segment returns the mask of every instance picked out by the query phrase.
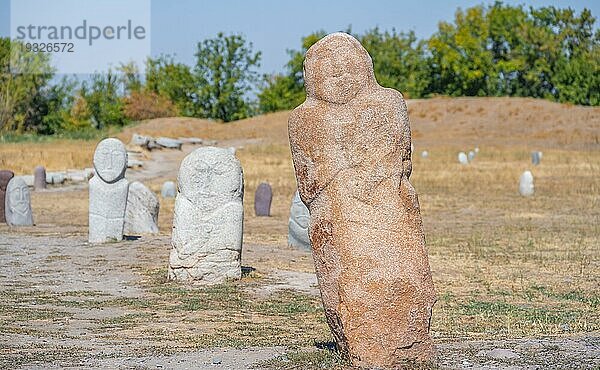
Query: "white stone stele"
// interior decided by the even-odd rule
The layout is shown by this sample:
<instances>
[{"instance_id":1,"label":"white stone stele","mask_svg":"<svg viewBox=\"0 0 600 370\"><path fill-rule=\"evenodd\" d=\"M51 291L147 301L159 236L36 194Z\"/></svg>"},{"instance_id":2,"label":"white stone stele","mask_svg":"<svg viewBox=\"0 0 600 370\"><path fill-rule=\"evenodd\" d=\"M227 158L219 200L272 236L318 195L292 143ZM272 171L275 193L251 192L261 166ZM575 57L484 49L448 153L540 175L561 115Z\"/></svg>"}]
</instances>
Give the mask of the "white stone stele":
<instances>
[{"instance_id":1,"label":"white stone stele","mask_svg":"<svg viewBox=\"0 0 600 370\"><path fill-rule=\"evenodd\" d=\"M468 155L468 159L470 163L471 162L475 159L476 153L473 151L469 151Z\"/></svg>"},{"instance_id":2,"label":"white stone stele","mask_svg":"<svg viewBox=\"0 0 600 370\"><path fill-rule=\"evenodd\" d=\"M241 259L243 228L243 174L240 162L229 150L215 147L204 147L194 150L182 162L178 178L179 188L175 203L172 237L172 248L169 260L169 279L204 284L219 284L231 279L239 279L241 275Z\"/></svg>"},{"instance_id":3,"label":"white stone stele","mask_svg":"<svg viewBox=\"0 0 600 370\"><path fill-rule=\"evenodd\" d=\"M124 233L126 235L131 235L156 234L159 232L158 225L158 218L160 205L158 199L151 190L147 188L144 184L138 181L135 181L129 184L129 190L127 200Z\"/></svg>"},{"instance_id":4,"label":"white stone stele","mask_svg":"<svg viewBox=\"0 0 600 370\"><path fill-rule=\"evenodd\" d=\"M525 171L521 174L519 184L519 193L523 196L532 196L534 193L534 181L532 173L529 171Z\"/></svg>"},{"instance_id":5,"label":"white stone stele","mask_svg":"<svg viewBox=\"0 0 600 370\"><path fill-rule=\"evenodd\" d=\"M19 176L12 178L7 184L5 200L5 215L6 223L10 226L34 226L31 205L31 201L29 188L23 178Z\"/></svg>"},{"instance_id":6,"label":"white stone stele","mask_svg":"<svg viewBox=\"0 0 600 370\"><path fill-rule=\"evenodd\" d=\"M424 151L421 153L421 157L425 159L429 157L429 155L428 151Z\"/></svg>"},{"instance_id":7,"label":"white stone stele","mask_svg":"<svg viewBox=\"0 0 600 370\"><path fill-rule=\"evenodd\" d=\"M176 195L177 191L175 183L172 181L167 181L165 182L164 182L162 187L161 190L161 196L164 198L174 198Z\"/></svg>"},{"instance_id":8,"label":"white stone stele","mask_svg":"<svg viewBox=\"0 0 600 370\"><path fill-rule=\"evenodd\" d=\"M102 243L122 240L123 236L124 223L128 192L128 181L124 178L127 165L127 155L125 147L122 142L114 138L108 138L99 143L94 154L93 161L96 175L89 180L89 243Z\"/></svg>"},{"instance_id":9,"label":"white stone stele","mask_svg":"<svg viewBox=\"0 0 600 370\"><path fill-rule=\"evenodd\" d=\"M467 165L469 163L467 155L463 152L460 152L458 155L458 159L459 163L463 165Z\"/></svg>"},{"instance_id":10,"label":"white stone stele","mask_svg":"<svg viewBox=\"0 0 600 370\"><path fill-rule=\"evenodd\" d=\"M302 201L297 190L293 198L290 210L290 216L288 224L288 245L297 248L307 250L311 250L309 235L310 214L308 209Z\"/></svg>"},{"instance_id":11,"label":"white stone stele","mask_svg":"<svg viewBox=\"0 0 600 370\"><path fill-rule=\"evenodd\" d=\"M532 164L535 165L539 165L541 161L543 155L541 151L535 151L531 153Z\"/></svg>"}]
</instances>

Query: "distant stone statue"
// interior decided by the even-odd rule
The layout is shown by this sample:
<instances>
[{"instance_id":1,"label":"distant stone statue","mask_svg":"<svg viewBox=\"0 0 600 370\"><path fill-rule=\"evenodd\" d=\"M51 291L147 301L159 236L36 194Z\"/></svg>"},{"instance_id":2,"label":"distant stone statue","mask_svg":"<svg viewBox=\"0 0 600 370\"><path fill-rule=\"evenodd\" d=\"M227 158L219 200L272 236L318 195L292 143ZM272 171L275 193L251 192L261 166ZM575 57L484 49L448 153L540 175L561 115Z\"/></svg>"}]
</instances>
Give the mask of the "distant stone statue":
<instances>
[{"instance_id":1,"label":"distant stone statue","mask_svg":"<svg viewBox=\"0 0 600 370\"><path fill-rule=\"evenodd\" d=\"M298 191L296 191L293 198L290 211L290 215L288 225L288 245L297 248L307 250L311 249L308 230L310 218L309 210L302 201L299 195Z\"/></svg>"},{"instance_id":2,"label":"distant stone statue","mask_svg":"<svg viewBox=\"0 0 600 370\"><path fill-rule=\"evenodd\" d=\"M532 173L529 171L524 171L520 177L519 186L519 193L523 196L532 196L534 193L534 181Z\"/></svg>"},{"instance_id":3,"label":"distant stone statue","mask_svg":"<svg viewBox=\"0 0 600 370\"><path fill-rule=\"evenodd\" d=\"M254 207L256 216L270 216L270 211L272 200L273 195L271 186L267 183L261 183L258 187L255 193L255 198Z\"/></svg>"},{"instance_id":4,"label":"distant stone statue","mask_svg":"<svg viewBox=\"0 0 600 370\"><path fill-rule=\"evenodd\" d=\"M24 180L20 177L13 177L8 183L6 190L5 207L5 213L6 221L9 226L30 226L34 225L31 206L31 201L29 189Z\"/></svg>"},{"instance_id":5,"label":"distant stone statue","mask_svg":"<svg viewBox=\"0 0 600 370\"><path fill-rule=\"evenodd\" d=\"M6 192L7 186L10 180L14 177L14 172L7 170L0 170L0 222L4 223L6 222L5 211L5 206Z\"/></svg>"},{"instance_id":6,"label":"distant stone statue","mask_svg":"<svg viewBox=\"0 0 600 370\"><path fill-rule=\"evenodd\" d=\"M357 40L345 33L335 33L322 38L307 51L304 66L304 77L307 96L306 101L291 113L288 126L292 155L300 197L310 211L310 239L326 317L339 348L348 353L353 365L358 367L397 368L407 361L424 362L431 360L434 352L429 327L435 295L428 259L417 194L409 180L412 169L411 154L411 137L406 103L400 93L392 89L381 87L376 81L370 56Z\"/></svg>"},{"instance_id":7,"label":"distant stone statue","mask_svg":"<svg viewBox=\"0 0 600 370\"><path fill-rule=\"evenodd\" d=\"M103 243L111 241L119 241L123 239L124 222L128 191L128 182L125 178L125 173L127 166L127 155L125 147L122 142L114 138L107 138L98 144L94 153L93 162L96 175L89 180L89 243Z\"/></svg>"},{"instance_id":8,"label":"distant stone statue","mask_svg":"<svg viewBox=\"0 0 600 370\"><path fill-rule=\"evenodd\" d=\"M422 158L427 159L429 156L429 152L427 151L422 151L421 156Z\"/></svg>"},{"instance_id":9,"label":"distant stone statue","mask_svg":"<svg viewBox=\"0 0 600 370\"><path fill-rule=\"evenodd\" d=\"M468 156L468 161L471 162L475 159L476 155L477 154L473 151L469 151Z\"/></svg>"},{"instance_id":10,"label":"distant stone statue","mask_svg":"<svg viewBox=\"0 0 600 370\"><path fill-rule=\"evenodd\" d=\"M542 152L538 151L533 151L535 152L531 152L531 156L532 164L535 165L539 165L541 161L542 157Z\"/></svg>"},{"instance_id":11,"label":"distant stone statue","mask_svg":"<svg viewBox=\"0 0 600 370\"><path fill-rule=\"evenodd\" d=\"M218 284L230 279L239 279L241 275L241 261L243 218L243 173L239 160L227 149L212 147L204 147L193 150L182 162L178 178L179 190L175 203L172 236L172 248L169 261L169 279L206 284Z\"/></svg>"},{"instance_id":12,"label":"distant stone statue","mask_svg":"<svg viewBox=\"0 0 600 370\"><path fill-rule=\"evenodd\" d=\"M125 218L124 235L155 234L159 233L158 224L158 218L160 205L158 199L151 190L139 181L133 181L129 186Z\"/></svg>"},{"instance_id":13,"label":"distant stone statue","mask_svg":"<svg viewBox=\"0 0 600 370\"><path fill-rule=\"evenodd\" d=\"M469 162L467 155L463 152L460 152L458 155L458 159L459 163L463 165L467 165Z\"/></svg>"},{"instance_id":14,"label":"distant stone statue","mask_svg":"<svg viewBox=\"0 0 600 370\"><path fill-rule=\"evenodd\" d=\"M36 166L34 170L34 190L42 190L46 189L46 171L44 167L42 166Z\"/></svg>"},{"instance_id":15,"label":"distant stone statue","mask_svg":"<svg viewBox=\"0 0 600 370\"><path fill-rule=\"evenodd\" d=\"M174 198L176 195L177 191L175 183L172 181L167 181L165 182L164 182L162 187L161 190L161 196L164 198Z\"/></svg>"}]
</instances>

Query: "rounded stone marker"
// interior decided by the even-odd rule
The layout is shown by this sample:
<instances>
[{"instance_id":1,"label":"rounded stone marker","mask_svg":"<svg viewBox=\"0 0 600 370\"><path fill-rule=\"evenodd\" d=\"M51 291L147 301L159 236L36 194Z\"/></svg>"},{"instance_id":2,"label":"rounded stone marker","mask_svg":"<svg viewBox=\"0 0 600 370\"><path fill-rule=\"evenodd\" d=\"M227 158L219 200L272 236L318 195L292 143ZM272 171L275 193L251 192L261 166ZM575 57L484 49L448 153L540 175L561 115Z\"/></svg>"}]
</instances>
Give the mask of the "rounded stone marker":
<instances>
[{"instance_id":1,"label":"rounded stone marker","mask_svg":"<svg viewBox=\"0 0 600 370\"><path fill-rule=\"evenodd\" d=\"M46 171L44 167L42 166L36 166L34 170L34 190L42 190L46 189Z\"/></svg>"},{"instance_id":2,"label":"rounded stone marker","mask_svg":"<svg viewBox=\"0 0 600 370\"><path fill-rule=\"evenodd\" d=\"M425 159L429 157L429 155L428 151L424 151L421 153L421 157Z\"/></svg>"},{"instance_id":3,"label":"rounded stone marker","mask_svg":"<svg viewBox=\"0 0 600 370\"><path fill-rule=\"evenodd\" d=\"M429 330L435 295L416 190L409 181L412 169L410 128L406 103L398 91L380 86L376 81L371 56L356 39L346 33L335 33L322 38L307 51L304 66L306 101L290 113L288 128L291 150L300 197L310 210L310 240L326 319L339 349L349 357L354 367L394 369L408 362L422 363L431 361L435 355Z\"/></svg>"},{"instance_id":4,"label":"rounded stone marker","mask_svg":"<svg viewBox=\"0 0 600 370\"><path fill-rule=\"evenodd\" d=\"M468 156L468 161L471 162L475 159L476 153L473 151L469 151Z\"/></svg>"},{"instance_id":5,"label":"rounded stone marker","mask_svg":"<svg viewBox=\"0 0 600 370\"><path fill-rule=\"evenodd\" d=\"M6 192L7 186L10 180L14 177L14 172L7 170L0 170L0 222L4 223L6 222L5 213L5 202Z\"/></svg>"},{"instance_id":6,"label":"rounded stone marker","mask_svg":"<svg viewBox=\"0 0 600 370\"><path fill-rule=\"evenodd\" d=\"M297 248L305 250L310 250L311 248L308 231L310 219L309 210L302 201L299 195L298 191L296 191L292 200L288 225L288 245Z\"/></svg>"},{"instance_id":7,"label":"rounded stone marker","mask_svg":"<svg viewBox=\"0 0 600 370\"><path fill-rule=\"evenodd\" d=\"M160 205L158 199L153 192L142 183L137 180L129 184L125 217L124 234L130 236L144 234L156 234L159 232L158 225L158 218Z\"/></svg>"},{"instance_id":8,"label":"rounded stone marker","mask_svg":"<svg viewBox=\"0 0 600 370\"><path fill-rule=\"evenodd\" d=\"M519 188L519 193L523 196L532 196L534 193L534 181L532 173L529 171L524 171L520 177Z\"/></svg>"},{"instance_id":9,"label":"rounded stone marker","mask_svg":"<svg viewBox=\"0 0 600 370\"><path fill-rule=\"evenodd\" d=\"M272 200L273 195L271 186L267 183L261 183L258 187L255 194L255 198L254 207L256 216L270 216L270 211Z\"/></svg>"},{"instance_id":10,"label":"rounded stone marker","mask_svg":"<svg viewBox=\"0 0 600 370\"><path fill-rule=\"evenodd\" d=\"M463 165L467 165L469 163L467 155L463 152L460 152L458 155L458 159L459 163Z\"/></svg>"},{"instance_id":11,"label":"rounded stone marker","mask_svg":"<svg viewBox=\"0 0 600 370\"><path fill-rule=\"evenodd\" d=\"M21 177L13 177L9 182L6 189L5 210L6 221L9 226L31 226L34 224L33 220L29 188L25 182Z\"/></svg>"},{"instance_id":12,"label":"rounded stone marker","mask_svg":"<svg viewBox=\"0 0 600 370\"><path fill-rule=\"evenodd\" d=\"M167 181L165 182L164 182L162 187L161 190L161 196L164 198L174 198L176 195L177 191L175 183L172 181Z\"/></svg>"},{"instance_id":13,"label":"rounded stone marker","mask_svg":"<svg viewBox=\"0 0 600 370\"><path fill-rule=\"evenodd\" d=\"M531 160L533 165L539 165L541 161L542 157L542 152L538 151L535 151L531 153Z\"/></svg>"}]
</instances>

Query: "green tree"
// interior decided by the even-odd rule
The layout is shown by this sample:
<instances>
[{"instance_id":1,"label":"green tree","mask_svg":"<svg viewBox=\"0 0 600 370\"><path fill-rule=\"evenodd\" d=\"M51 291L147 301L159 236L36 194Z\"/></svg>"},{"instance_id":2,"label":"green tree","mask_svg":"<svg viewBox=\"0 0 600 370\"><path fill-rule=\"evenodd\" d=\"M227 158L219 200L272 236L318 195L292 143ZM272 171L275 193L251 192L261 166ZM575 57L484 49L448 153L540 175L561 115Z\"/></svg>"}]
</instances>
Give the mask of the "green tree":
<instances>
[{"instance_id":1,"label":"green tree","mask_svg":"<svg viewBox=\"0 0 600 370\"><path fill-rule=\"evenodd\" d=\"M455 96L465 95L484 96L527 96L581 104L599 104L599 95L600 35L593 32L595 19L586 8L578 16L571 8L561 9L553 7L531 8L527 10L521 6L511 6L498 2L488 7L480 6L457 12L453 23L440 22L438 31L428 41L432 78L431 92Z\"/></svg>"},{"instance_id":2,"label":"green tree","mask_svg":"<svg viewBox=\"0 0 600 370\"><path fill-rule=\"evenodd\" d=\"M65 131L72 130L70 123L70 112L75 100L75 94L78 84L77 80L65 76L59 81L42 89L33 99L30 110L30 113L27 118L26 125L30 130L42 135L51 135Z\"/></svg>"},{"instance_id":3,"label":"green tree","mask_svg":"<svg viewBox=\"0 0 600 370\"><path fill-rule=\"evenodd\" d=\"M117 71L121 74L120 77L120 81L123 86L125 95L129 95L133 92L139 92L143 85L140 72L138 67L136 63L132 61L127 63L122 63L117 67Z\"/></svg>"},{"instance_id":4,"label":"green tree","mask_svg":"<svg viewBox=\"0 0 600 370\"><path fill-rule=\"evenodd\" d=\"M402 92L408 97L416 98L421 97L425 94L431 83L424 42L418 42L414 32L404 33L398 33L394 30L390 32L381 32L377 27L357 37L372 57L374 64L374 69L378 82L383 86L393 88Z\"/></svg>"},{"instance_id":5,"label":"green tree","mask_svg":"<svg viewBox=\"0 0 600 370\"><path fill-rule=\"evenodd\" d=\"M184 116L194 116L195 112L196 90L197 90L195 77L191 71L190 67L184 64L175 62L172 57L162 55L155 59L149 58L146 64L146 82L144 88L150 92L157 94L170 100L175 106L180 114Z\"/></svg>"},{"instance_id":6,"label":"green tree","mask_svg":"<svg viewBox=\"0 0 600 370\"><path fill-rule=\"evenodd\" d=\"M106 73L97 73L92 76L89 88L88 83L84 82L80 92L81 97L86 101L91 117L91 126L97 129L103 129L109 126L124 126L128 121L123 110L123 102L120 92L122 88L118 76L110 70Z\"/></svg>"},{"instance_id":7,"label":"green tree","mask_svg":"<svg viewBox=\"0 0 600 370\"><path fill-rule=\"evenodd\" d=\"M20 43L11 41L7 38L0 38L0 132L12 131L21 132L29 130L27 123L32 121L28 118L35 113L34 103L44 88L52 78L54 72L51 66L48 54L29 52L24 49Z\"/></svg>"},{"instance_id":8,"label":"green tree","mask_svg":"<svg viewBox=\"0 0 600 370\"><path fill-rule=\"evenodd\" d=\"M488 95L487 86L493 63L493 59L491 51L487 49L489 32L489 26L485 18L485 9L482 5L464 10L458 9L456 13L454 24L440 21L437 32L428 40L428 46L432 55L431 63L433 91L453 96L483 96Z\"/></svg>"},{"instance_id":9,"label":"green tree","mask_svg":"<svg viewBox=\"0 0 600 370\"><path fill-rule=\"evenodd\" d=\"M552 59L551 70L548 80L551 87L551 93L556 100L563 102L569 102L577 104L594 105L600 105L600 31L594 32L595 19L589 10L585 8L578 17L572 9L559 9L552 7L546 7L531 11L537 24L544 29L556 41L551 45L555 46L555 55Z\"/></svg>"},{"instance_id":10,"label":"green tree","mask_svg":"<svg viewBox=\"0 0 600 370\"><path fill-rule=\"evenodd\" d=\"M197 61L194 70L195 79L197 86L195 101L195 115L205 117L217 119L226 122L247 117L253 112L249 94L258 82L256 69L260 64L261 53L252 51L252 43L247 42L243 36L239 35L226 36L220 32L216 38L205 40L198 43L196 55Z\"/></svg>"},{"instance_id":11,"label":"green tree","mask_svg":"<svg viewBox=\"0 0 600 370\"><path fill-rule=\"evenodd\" d=\"M261 90L258 94L259 104L259 108L261 112L270 112L291 109L301 104L305 99L303 68L304 56L307 50L316 42L327 34L323 31L317 31L303 38L301 42L301 50L287 50L290 59L285 67L287 73L281 74L267 75L263 77L263 84Z\"/></svg>"}]
</instances>

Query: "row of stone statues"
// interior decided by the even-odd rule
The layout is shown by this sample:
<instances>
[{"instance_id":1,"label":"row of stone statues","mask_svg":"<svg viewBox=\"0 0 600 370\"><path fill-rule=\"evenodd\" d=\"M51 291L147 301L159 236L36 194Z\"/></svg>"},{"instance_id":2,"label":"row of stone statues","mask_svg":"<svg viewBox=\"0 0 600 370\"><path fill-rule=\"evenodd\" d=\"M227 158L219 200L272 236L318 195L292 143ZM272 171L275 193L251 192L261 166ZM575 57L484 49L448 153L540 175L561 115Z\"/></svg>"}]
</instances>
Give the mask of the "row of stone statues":
<instances>
[{"instance_id":1,"label":"row of stone statues","mask_svg":"<svg viewBox=\"0 0 600 370\"><path fill-rule=\"evenodd\" d=\"M232 233L237 235L242 228L243 213L230 219L232 211L223 203L233 195L238 196L241 210L243 183L243 177L241 165L231 150L211 147L204 147L196 150L185 158L181 166L178 177L179 189L171 182L165 182L162 189L162 197L169 197L175 189L176 199L173 225L173 239L175 245L186 244L188 239L186 230L198 230L198 238L192 238L196 244L207 238L206 244L219 243L223 240L217 229L233 223L240 226L234 227L235 231L226 230L222 233ZM123 235L158 234L158 225L159 201L152 191L140 182L129 183L125 177L127 158L125 147L122 142L114 138L109 138L99 143L94 154L94 167L96 175L89 182L89 241L94 244L121 240ZM290 209L289 232L289 245L309 250L308 231L308 211L296 192ZM256 216L269 216L273 194L271 186L265 182L258 186L255 196L254 208ZM189 262L183 263L173 261L173 276L177 275L176 271L190 265L187 252L182 252L183 259ZM226 208L225 217L215 211ZM175 250L191 250L194 246L186 246ZM194 279L199 274L187 274ZM218 238L210 240L209 235ZM199 221L203 225L197 228Z\"/></svg>"}]
</instances>

